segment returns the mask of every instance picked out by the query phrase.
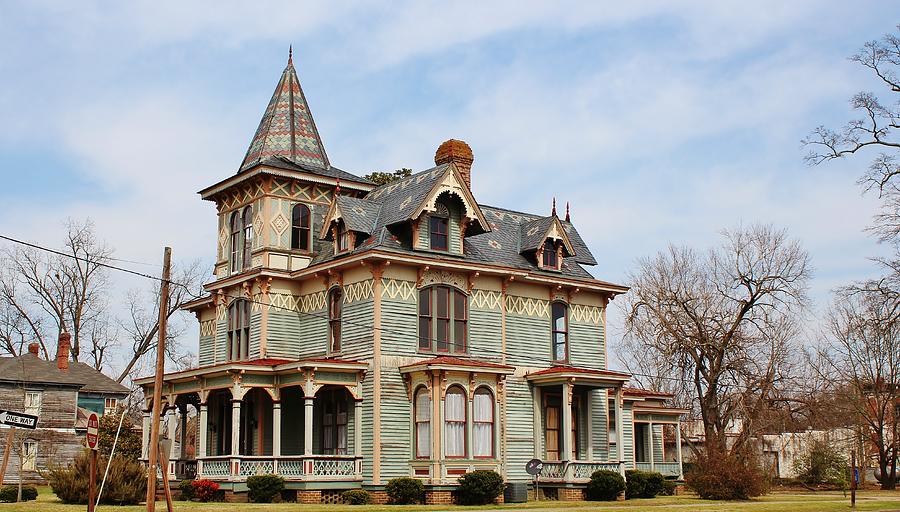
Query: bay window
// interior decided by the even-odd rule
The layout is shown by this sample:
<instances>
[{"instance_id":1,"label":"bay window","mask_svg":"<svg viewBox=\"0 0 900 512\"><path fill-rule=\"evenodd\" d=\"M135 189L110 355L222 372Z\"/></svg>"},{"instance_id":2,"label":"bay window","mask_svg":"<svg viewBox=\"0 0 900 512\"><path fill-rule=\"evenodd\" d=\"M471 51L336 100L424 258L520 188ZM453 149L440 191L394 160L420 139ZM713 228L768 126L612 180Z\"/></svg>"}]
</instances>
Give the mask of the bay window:
<instances>
[{"instance_id":1,"label":"bay window","mask_svg":"<svg viewBox=\"0 0 900 512\"><path fill-rule=\"evenodd\" d=\"M415 420L415 454L417 458L431 458L431 426L432 404L431 398L428 389L424 387L420 387L415 394L414 410Z\"/></svg>"},{"instance_id":2,"label":"bay window","mask_svg":"<svg viewBox=\"0 0 900 512\"><path fill-rule=\"evenodd\" d=\"M466 454L466 394L464 390L457 385L448 389L444 402L445 415L444 442L444 453L447 458L464 458Z\"/></svg>"},{"instance_id":3,"label":"bay window","mask_svg":"<svg viewBox=\"0 0 900 512\"><path fill-rule=\"evenodd\" d=\"M421 289L419 293L419 350L426 351L465 353L467 346L467 296L459 290L443 285L437 285Z\"/></svg>"},{"instance_id":4,"label":"bay window","mask_svg":"<svg viewBox=\"0 0 900 512\"><path fill-rule=\"evenodd\" d=\"M473 408L473 455L477 458L490 458L494 456L494 439L495 435L494 426L494 403L493 396L490 391L484 388L480 388L474 393Z\"/></svg>"}]
</instances>

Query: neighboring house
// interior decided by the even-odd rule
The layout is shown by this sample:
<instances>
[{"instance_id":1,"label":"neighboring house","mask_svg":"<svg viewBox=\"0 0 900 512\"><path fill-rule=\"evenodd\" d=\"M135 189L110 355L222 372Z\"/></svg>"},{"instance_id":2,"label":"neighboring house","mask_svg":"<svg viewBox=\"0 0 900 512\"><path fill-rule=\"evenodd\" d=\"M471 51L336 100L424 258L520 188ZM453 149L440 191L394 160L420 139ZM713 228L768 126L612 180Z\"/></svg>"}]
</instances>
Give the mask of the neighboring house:
<instances>
[{"instance_id":1,"label":"neighboring house","mask_svg":"<svg viewBox=\"0 0 900 512\"><path fill-rule=\"evenodd\" d=\"M92 411L100 415L116 412L119 404L129 393L128 389L90 366L80 362L69 361L69 333L63 333L60 337L56 359L48 361L39 356L39 346L35 343L29 344L29 352L19 356L0 358L0 409L28 413L39 417L36 430L18 429L16 445L10 454L10 460L4 480L7 483L19 481L19 457L22 456L22 477L25 482L44 483L41 473L53 464L68 464L82 448L87 418ZM8 427L0 425L0 458L5 448Z\"/></svg>"},{"instance_id":2,"label":"neighboring house","mask_svg":"<svg viewBox=\"0 0 900 512\"><path fill-rule=\"evenodd\" d=\"M199 368L164 375L164 435L173 439L194 413L198 418L196 473L217 481L229 492L244 492L250 475L277 473L307 502L336 500L340 489L366 487L382 501L384 484L394 477L422 478L429 503L447 500L459 476L475 469L497 470L509 481L531 481L524 467L532 457L545 460L541 486L561 499L578 498L591 473L598 469L652 468L680 477L679 455L662 449L663 426L676 424L682 411L664 406L669 396L626 388L631 375L607 369L606 306L627 287L595 279L584 267L598 264L567 213L531 214L477 203L471 189L473 154L466 143L451 139L437 148L434 167L381 187L330 165L294 69L289 60L238 172L199 192L218 210L215 281L205 286L209 294L184 306L199 319ZM193 476L195 459L185 454L193 441L176 439L169 455L173 477ZM144 419L145 456L151 421L149 400ZM152 398L153 377L136 380Z\"/></svg>"},{"instance_id":3,"label":"neighboring house","mask_svg":"<svg viewBox=\"0 0 900 512\"><path fill-rule=\"evenodd\" d=\"M789 479L798 477L795 467L798 459L806 455L816 441L824 442L846 456L849 465L850 454L858 444L858 438L852 429L846 428L837 428L828 430L809 430L801 432L787 432L776 434L766 434L759 436L764 464L770 475L777 478Z\"/></svg>"}]
</instances>

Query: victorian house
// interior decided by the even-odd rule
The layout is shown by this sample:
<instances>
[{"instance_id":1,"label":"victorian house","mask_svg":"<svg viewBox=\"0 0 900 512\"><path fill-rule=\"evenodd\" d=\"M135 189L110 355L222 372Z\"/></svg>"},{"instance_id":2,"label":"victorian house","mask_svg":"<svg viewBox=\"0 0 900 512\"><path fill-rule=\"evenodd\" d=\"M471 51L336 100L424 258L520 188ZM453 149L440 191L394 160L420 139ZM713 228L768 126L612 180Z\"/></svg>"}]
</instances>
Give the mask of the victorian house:
<instances>
[{"instance_id":1,"label":"victorian house","mask_svg":"<svg viewBox=\"0 0 900 512\"><path fill-rule=\"evenodd\" d=\"M666 407L667 395L628 388L629 374L607 369L606 305L628 288L594 278L585 268L598 263L566 212L527 213L477 203L472 186L478 173L470 147L460 140L447 140L436 149L435 166L382 186L331 165L290 59L237 172L199 192L217 207L215 279L206 285L208 295L185 306L200 320L199 368L164 375L164 432L174 439L184 418L196 414L199 420L197 439L176 438L170 455L173 473L216 480L231 493L244 492L249 475L278 474L306 501L333 501L341 490L362 487L381 498L386 481L400 476L423 479L430 502L447 498L460 474L479 469L495 469L508 481L531 481L524 467L533 457L545 461L540 486L561 498L578 497L590 474L597 469L649 468L677 478L681 473L677 420L684 411ZM137 380L151 397L153 377ZM152 420L148 401L144 433Z\"/></svg>"}]
</instances>

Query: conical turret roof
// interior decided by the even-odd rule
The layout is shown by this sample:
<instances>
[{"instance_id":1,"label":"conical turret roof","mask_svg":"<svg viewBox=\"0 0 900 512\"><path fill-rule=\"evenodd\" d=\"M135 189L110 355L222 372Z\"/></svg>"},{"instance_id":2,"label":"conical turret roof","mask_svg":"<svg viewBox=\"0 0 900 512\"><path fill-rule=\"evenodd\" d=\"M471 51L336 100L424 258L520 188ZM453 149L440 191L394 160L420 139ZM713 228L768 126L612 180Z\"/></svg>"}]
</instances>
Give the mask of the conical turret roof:
<instances>
[{"instance_id":1,"label":"conical turret roof","mask_svg":"<svg viewBox=\"0 0 900 512\"><path fill-rule=\"evenodd\" d=\"M239 172L246 170L270 158L281 158L303 167L330 169L329 161L293 65L291 51L287 64L278 83L241 165Z\"/></svg>"}]
</instances>

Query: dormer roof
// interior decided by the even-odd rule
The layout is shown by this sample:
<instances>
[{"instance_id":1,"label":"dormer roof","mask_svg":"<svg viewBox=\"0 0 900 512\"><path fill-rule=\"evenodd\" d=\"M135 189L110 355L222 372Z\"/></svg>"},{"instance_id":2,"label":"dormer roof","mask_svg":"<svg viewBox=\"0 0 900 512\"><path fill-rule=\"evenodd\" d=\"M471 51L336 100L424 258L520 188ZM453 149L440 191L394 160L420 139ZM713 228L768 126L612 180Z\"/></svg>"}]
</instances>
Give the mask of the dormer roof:
<instances>
[{"instance_id":1,"label":"dormer roof","mask_svg":"<svg viewBox=\"0 0 900 512\"><path fill-rule=\"evenodd\" d=\"M543 217L528 221L521 224L521 243L520 248L523 253L537 250L542 247L547 239L560 240L563 245L565 257L575 256L576 252L559 218L555 214L548 217Z\"/></svg>"},{"instance_id":2,"label":"dormer roof","mask_svg":"<svg viewBox=\"0 0 900 512\"><path fill-rule=\"evenodd\" d=\"M325 215L319 238L327 240L331 238L330 228L333 222L342 220L347 229L369 235L375 231L376 226L382 206L381 204L363 199L337 195L334 199Z\"/></svg>"}]
</instances>

